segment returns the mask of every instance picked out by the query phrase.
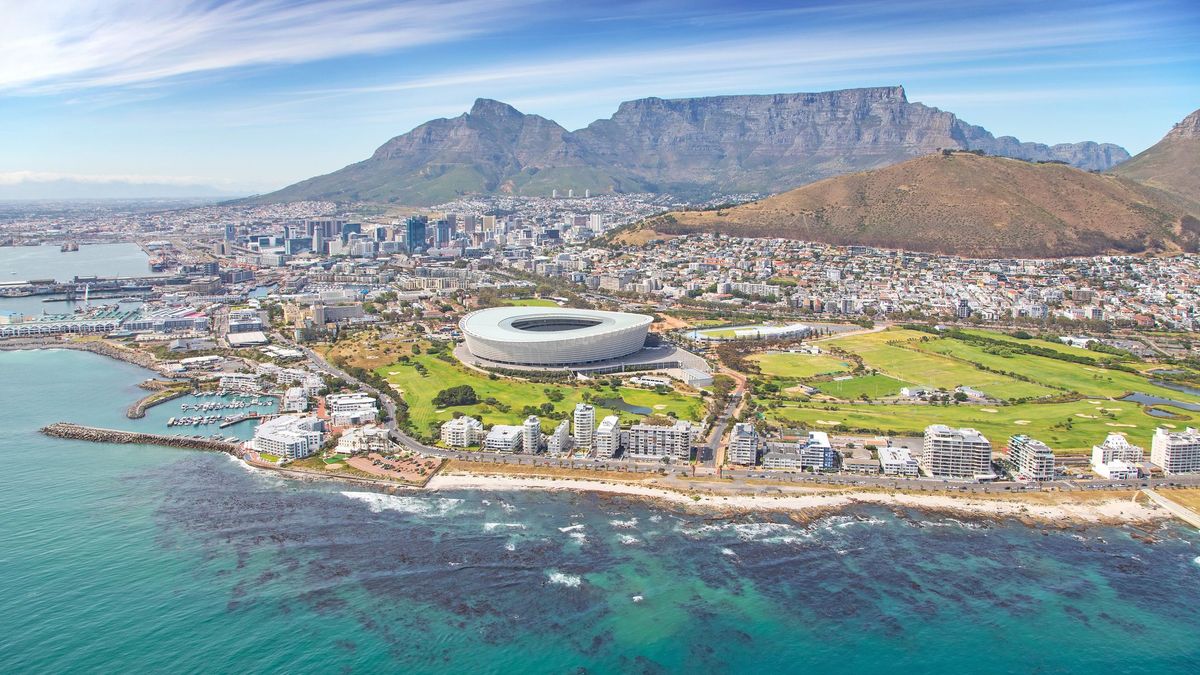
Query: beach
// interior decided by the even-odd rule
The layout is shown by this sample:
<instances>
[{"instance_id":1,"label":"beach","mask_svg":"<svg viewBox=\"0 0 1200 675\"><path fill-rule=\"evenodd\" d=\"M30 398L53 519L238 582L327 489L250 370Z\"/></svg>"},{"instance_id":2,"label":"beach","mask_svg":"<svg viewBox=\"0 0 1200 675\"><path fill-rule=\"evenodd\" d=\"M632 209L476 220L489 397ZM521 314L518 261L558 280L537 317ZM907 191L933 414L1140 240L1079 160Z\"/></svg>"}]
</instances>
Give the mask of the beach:
<instances>
[{"instance_id":1,"label":"beach","mask_svg":"<svg viewBox=\"0 0 1200 675\"><path fill-rule=\"evenodd\" d=\"M824 513L860 504L910 508L984 518L1011 518L1050 525L1145 523L1171 518L1171 514L1156 506L1128 498L1064 499L1056 503L1039 503L1026 495L993 499L977 497L916 494L893 491L796 491L783 494L735 495L685 493L675 489L644 483L544 477L461 473L440 473L428 482L426 491L469 489L494 491L519 490L580 491L621 495L652 500L678 507L709 510L714 509L741 512L775 511Z\"/></svg>"}]
</instances>

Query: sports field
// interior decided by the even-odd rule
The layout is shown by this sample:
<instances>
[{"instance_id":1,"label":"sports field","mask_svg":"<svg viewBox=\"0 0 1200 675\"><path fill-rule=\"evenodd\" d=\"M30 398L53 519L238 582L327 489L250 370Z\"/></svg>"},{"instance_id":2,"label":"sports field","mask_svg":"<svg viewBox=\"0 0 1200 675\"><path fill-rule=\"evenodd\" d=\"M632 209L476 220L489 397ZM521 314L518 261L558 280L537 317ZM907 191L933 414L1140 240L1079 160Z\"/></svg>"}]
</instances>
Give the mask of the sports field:
<instances>
[{"instance_id":1,"label":"sports field","mask_svg":"<svg viewBox=\"0 0 1200 675\"><path fill-rule=\"evenodd\" d=\"M769 376L790 379L800 379L848 371L851 365L840 359L821 354L792 353L782 352L765 352L750 356L749 360L757 363L763 374Z\"/></svg>"},{"instance_id":2,"label":"sports field","mask_svg":"<svg viewBox=\"0 0 1200 675\"><path fill-rule=\"evenodd\" d=\"M522 410L526 405L539 406L550 401L546 390L562 392L562 400L552 403L556 412L568 415L577 403L582 402L584 393L589 391L595 399L620 398L630 406L647 408L655 414L675 413L680 419L698 421L704 416L701 398L673 392L662 394L646 389L623 387L614 390L606 385L601 389L565 384L535 383L502 378L491 379L486 375L443 360L427 353L413 358L411 363L395 363L375 370L399 389L408 405L413 428L428 433L431 423L446 421L456 412L479 418L486 424L518 424L525 418ZM481 401L492 397L510 409L505 411L496 406L483 403L439 409L434 408L432 401L439 391L462 384L471 385ZM597 421L604 415L619 414L625 424L640 420L646 415L612 409L597 404ZM428 374L423 376L414 366L414 361L423 364ZM543 419L544 431L553 431L552 421Z\"/></svg>"},{"instance_id":3,"label":"sports field","mask_svg":"<svg viewBox=\"0 0 1200 675\"><path fill-rule=\"evenodd\" d=\"M843 400L855 400L861 398L864 394L871 399L876 399L896 396L907 383L882 374L872 374L854 377L849 379L814 383L821 393Z\"/></svg>"},{"instance_id":4,"label":"sports field","mask_svg":"<svg viewBox=\"0 0 1200 675\"><path fill-rule=\"evenodd\" d=\"M501 304L509 306L554 307L559 307L558 303L550 299L538 298L509 298L503 300Z\"/></svg>"}]
</instances>

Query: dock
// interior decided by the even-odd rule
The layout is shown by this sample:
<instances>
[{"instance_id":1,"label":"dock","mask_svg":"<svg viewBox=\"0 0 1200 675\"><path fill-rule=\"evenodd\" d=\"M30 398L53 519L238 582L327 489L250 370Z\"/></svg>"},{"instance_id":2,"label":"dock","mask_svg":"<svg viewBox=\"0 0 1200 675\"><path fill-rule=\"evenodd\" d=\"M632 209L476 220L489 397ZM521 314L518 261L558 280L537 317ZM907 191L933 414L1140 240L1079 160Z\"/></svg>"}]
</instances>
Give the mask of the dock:
<instances>
[{"instance_id":1,"label":"dock","mask_svg":"<svg viewBox=\"0 0 1200 675\"><path fill-rule=\"evenodd\" d=\"M42 428L40 432L47 436L101 443L157 445L159 446L222 452L236 456L240 453L241 444L211 438L179 436L145 433L86 426L65 422L57 422Z\"/></svg>"}]
</instances>

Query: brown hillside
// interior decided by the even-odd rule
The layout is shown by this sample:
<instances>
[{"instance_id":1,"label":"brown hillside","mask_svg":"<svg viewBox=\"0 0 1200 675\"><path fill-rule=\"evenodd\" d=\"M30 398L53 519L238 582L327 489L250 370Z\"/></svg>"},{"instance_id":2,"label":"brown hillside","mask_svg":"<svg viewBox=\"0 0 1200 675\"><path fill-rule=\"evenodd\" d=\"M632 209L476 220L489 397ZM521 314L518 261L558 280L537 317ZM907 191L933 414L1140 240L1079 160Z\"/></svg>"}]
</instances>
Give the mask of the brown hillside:
<instances>
[{"instance_id":1,"label":"brown hillside","mask_svg":"<svg viewBox=\"0 0 1200 675\"><path fill-rule=\"evenodd\" d=\"M1159 143L1114 168L1113 173L1157 188L1192 201L1200 202L1200 110L1196 110L1180 122Z\"/></svg>"},{"instance_id":2,"label":"brown hillside","mask_svg":"<svg viewBox=\"0 0 1200 675\"><path fill-rule=\"evenodd\" d=\"M1200 237L1200 207L1119 177L1088 173L1060 164L1039 164L1018 160L956 152L925 156L890 167L828 179L753 203L719 211L670 213L647 222L646 226L665 234L711 231L742 236L791 238L841 245L864 245L978 257L1053 257L1123 252L1196 250Z\"/></svg>"}]
</instances>

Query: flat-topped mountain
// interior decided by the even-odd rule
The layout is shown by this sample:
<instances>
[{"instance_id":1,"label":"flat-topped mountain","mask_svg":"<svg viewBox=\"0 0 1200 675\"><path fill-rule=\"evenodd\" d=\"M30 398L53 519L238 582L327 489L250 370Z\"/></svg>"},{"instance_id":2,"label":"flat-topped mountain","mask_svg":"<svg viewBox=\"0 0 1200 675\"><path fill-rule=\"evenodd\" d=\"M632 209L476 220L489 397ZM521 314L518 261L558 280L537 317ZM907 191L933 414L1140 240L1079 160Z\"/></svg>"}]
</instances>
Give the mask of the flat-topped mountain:
<instances>
[{"instance_id":1,"label":"flat-topped mountain","mask_svg":"<svg viewBox=\"0 0 1200 675\"><path fill-rule=\"evenodd\" d=\"M1111 253L1195 251L1200 240L1200 207L1124 178L1087 172L1057 163L1039 163L959 152L933 154L881 169L831 178L758 201L723 210L678 212L651 219L644 226L661 233L719 232L737 236L778 237L846 245L865 245L976 257L1054 257Z\"/></svg>"},{"instance_id":2,"label":"flat-topped mountain","mask_svg":"<svg viewBox=\"0 0 1200 675\"><path fill-rule=\"evenodd\" d=\"M257 198L260 202L323 199L428 205L468 194L549 195L553 189L601 192L657 191L691 195L718 192L777 192L832 176L890 165L944 148L983 150L988 153L1034 160L1062 161L1087 170L1106 170L1129 156L1120 146L1089 142L1051 146L994 136L985 129L965 123L951 113L908 101L902 86L809 93L725 96L682 99L648 98L622 103L613 116L572 132L541 116L523 114L505 103L479 98L469 112L454 118L433 120L387 142L366 160Z\"/></svg>"},{"instance_id":3,"label":"flat-topped mountain","mask_svg":"<svg viewBox=\"0 0 1200 675\"><path fill-rule=\"evenodd\" d=\"M1196 110L1174 126L1158 143L1115 168L1114 173L1160 189L1189 200L1200 202L1200 110Z\"/></svg>"}]
</instances>

